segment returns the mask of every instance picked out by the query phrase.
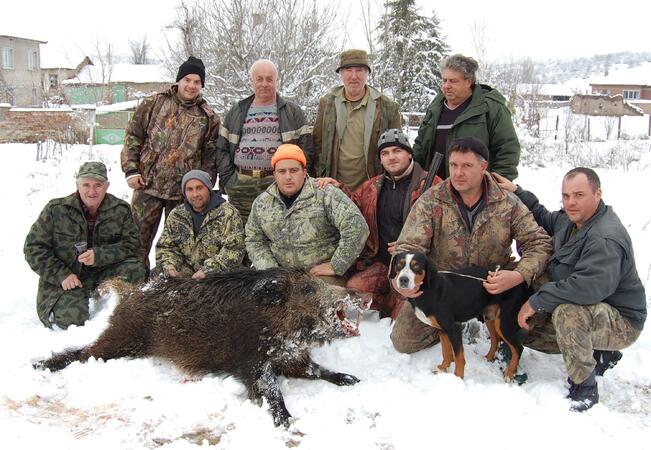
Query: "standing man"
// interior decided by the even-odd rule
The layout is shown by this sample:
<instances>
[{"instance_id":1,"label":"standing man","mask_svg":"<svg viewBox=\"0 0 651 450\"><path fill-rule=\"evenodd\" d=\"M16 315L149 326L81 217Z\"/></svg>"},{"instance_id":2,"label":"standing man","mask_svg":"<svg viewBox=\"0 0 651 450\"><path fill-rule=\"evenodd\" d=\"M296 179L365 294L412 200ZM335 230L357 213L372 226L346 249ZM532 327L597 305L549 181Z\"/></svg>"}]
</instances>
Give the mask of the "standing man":
<instances>
[{"instance_id":1,"label":"standing man","mask_svg":"<svg viewBox=\"0 0 651 450\"><path fill-rule=\"evenodd\" d=\"M184 203L174 208L167 219L162 233L156 247L156 264L165 275L173 277L186 276L196 279L204 278L207 273L233 270L240 267L245 254L244 235L244 227L237 210L223 199L219 191L213 191L213 185L209 174L200 170L192 170L184 175L181 184L184 195Z\"/></svg>"},{"instance_id":2,"label":"standing man","mask_svg":"<svg viewBox=\"0 0 651 450\"><path fill-rule=\"evenodd\" d=\"M315 180L320 187L329 184L342 188L359 208L369 228L370 233L360 257L355 266L355 272L347 282L347 286L363 292L371 292L374 296L370 307L380 311L380 317L395 317L401 303L396 301L396 296L391 295L387 274L391 256L395 251L396 242L411 207L425 189L424 184L427 174L418 163L412 160L412 149L406 136L400 129L389 129L380 136L377 151L384 173L376 176L365 182L353 193L345 186L331 178L322 178ZM434 184L443 181L436 176Z\"/></svg>"},{"instance_id":3,"label":"standing man","mask_svg":"<svg viewBox=\"0 0 651 450\"><path fill-rule=\"evenodd\" d=\"M190 56L179 68L175 84L168 91L150 96L139 105L126 131L125 143L121 155L121 161L128 185L134 190L132 200L133 216L139 230L141 243L141 257L145 266L149 267L149 255L163 211L167 217L173 208L182 202L183 196L180 186L183 175L192 169L201 169L215 177L215 141L219 125L219 118L200 94L205 82L205 69L202 60Z\"/></svg>"},{"instance_id":4,"label":"standing man","mask_svg":"<svg viewBox=\"0 0 651 450\"><path fill-rule=\"evenodd\" d=\"M120 277L131 283L137 283L145 280L145 269L139 259L139 238L128 204L107 192L109 186L105 164L99 162L87 162L82 164L76 176L76 192L66 197L51 200L42 211L30 230L24 245L25 258L30 266L40 277L37 298L37 315L45 326L51 328L53 324L65 330L71 325L81 326L89 317L89 298L99 283L111 278Z\"/></svg>"},{"instance_id":5,"label":"standing man","mask_svg":"<svg viewBox=\"0 0 651 450\"><path fill-rule=\"evenodd\" d=\"M496 172L511 180L516 178L520 155L520 146L505 99L499 92L489 86L477 83L476 74L478 63L472 58L457 54L443 59L440 64L442 76L442 92L435 97L427 110L414 144L414 159L424 167L428 167L436 152L445 155L451 142L458 138L469 136L477 138L489 149L489 171ZM437 174L444 179L448 177L447 164L442 164Z\"/></svg>"},{"instance_id":6,"label":"standing man","mask_svg":"<svg viewBox=\"0 0 651 450\"><path fill-rule=\"evenodd\" d=\"M311 173L313 162L311 128L306 124L305 115L300 107L277 94L278 71L274 63L268 60L262 59L255 62L250 69L251 84L254 94L240 101L229 110L219 131L217 166L221 190L226 192L230 203L236 207L245 224L248 218L253 200L274 181L271 160L278 146L284 143L298 144L308 155L308 169Z\"/></svg>"},{"instance_id":7,"label":"standing man","mask_svg":"<svg viewBox=\"0 0 651 450\"><path fill-rule=\"evenodd\" d=\"M621 350L635 342L641 333L647 316L646 298L644 288L637 274L631 239L622 223L611 207L603 203L599 177L592 169L580 167L571 170L564 176L562 187L563 210L551 212L539 203L535 195L522 189L503 177L495 175L500 187L515 193L533 213L536 220L553 238L554 251L547 272L552 281L546 283L522 306L517 320L522 328L530 329L527 320L537 312L551 313L552 329L546 328L555 339L567 369L571 410L581 412L590 408L600 400L595 376L602 376L607 369L614 366L622 356ZM526 346L543 351L548 349L539 348L535 338L525 341Z\"/></svg>"},{"instance_id":8,"label":"standing man","mask_svg":"<svg viewBox=\"0 0 651 450\"><path fill-rule=\"evenodd\" d=\"M331 185L319 190L307 173L305 155L297 145L282 144L273 156L274 183L254 201L246 228L246 246L248 255L255 269L264 269L272 267L294 267L308 269L314 275L323 277L326 281L341 285L345 283L344 276L360 253L368 236L368 228L357 207L341 190Z\"/></svg>"},{"instance_id":9,"label":"standing man","mask_svg":"<svg viewBox=\"0 0 651 450\"><path fill-rule=\"evenodd\" d=\"M491 294L501 293L523 282L530 285L535 278L543 273L552 250L550 237L535 221L531 213L514 194L502 190L486 171L489 165L489 151L481 141L470 136L453 141L448 154L450 178L425 192L414 205L406 221L397 243L397 251L418 251L426 254L439 270L454 270L470 266L495 267L499 265L504 269L490 273L483 287ZM422 322L415 316L413 308L409 302L404 302L399 312L391 334L391 339L398 352L413 353L438 342L438 331ZM416 297L420 287L410 290L395 288L400 294L407 297ZM517 263L513 263L511 246L514 239L521 257Z\"/></svg>"},{"instance_id":10,"label":"standing man","mask_svg":"<svg viewBox=\"0 0 651 450\"><path fill-rule=\"evenodd\" d=\"M344 84L335 88L320 100L313 133L315 149L318 160L316 175L320 177L328 177L336 179L354 191L365 181L384 172L376 152L378 139L381 133L392 128L400 128L401 122L398 105L375 89L365 83L371 71L367 53L363 50L351 49L342 53L339 66L336 70Z\"/></svg>"}]
</instances>

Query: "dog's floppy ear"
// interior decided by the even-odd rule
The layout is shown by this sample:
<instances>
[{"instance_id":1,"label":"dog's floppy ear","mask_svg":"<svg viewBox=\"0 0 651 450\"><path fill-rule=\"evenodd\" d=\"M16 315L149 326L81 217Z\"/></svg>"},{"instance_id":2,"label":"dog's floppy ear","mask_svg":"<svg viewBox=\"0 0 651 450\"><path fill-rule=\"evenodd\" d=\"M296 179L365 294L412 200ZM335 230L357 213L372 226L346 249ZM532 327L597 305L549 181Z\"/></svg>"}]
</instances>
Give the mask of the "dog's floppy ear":
<instances>
[{"instance_id":1,"label":"dog's floppy ear","mask_svg":"<svg viewBox=\"0 0 651 450\"><path fill-rule=\"evenodd\" d=\"M426 260L427 275L425 279L425 287L432 286L437 275L437 270L435 266L427 256L425 256Z\"/></svg>"},{"instance_id":2,"label":"dog's floppy ear","mask_svg":"<svg viewBox=\"0 0 651 450\"><path fill-rule=\"evenodd\" d=\"M256 303L262 306L277 306L286 302L289 287L288 280L282 277L274 278L269 277L260 280L254 284L252 291L252 297Z\"/></svg>"}]
</instances>

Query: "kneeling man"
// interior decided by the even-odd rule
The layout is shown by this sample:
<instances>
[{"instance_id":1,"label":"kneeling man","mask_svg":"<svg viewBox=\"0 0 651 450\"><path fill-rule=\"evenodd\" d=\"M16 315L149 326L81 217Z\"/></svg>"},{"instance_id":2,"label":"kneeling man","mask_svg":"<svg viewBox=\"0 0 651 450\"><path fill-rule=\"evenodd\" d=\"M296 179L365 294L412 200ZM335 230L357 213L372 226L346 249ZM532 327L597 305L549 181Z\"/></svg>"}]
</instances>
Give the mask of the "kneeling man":
<instances>
[{"instance_id":1,"label":"kneeling man","mask_svg":"<svg viewBox=\"0 0 651 450\"><path fill-rule=\"evenodd\" d=\"M552 282L545 283L523 306L517 319L521 327L528 328L527 320L537 312L551 312L551 323L569 375L569 397L572 401L571 410L584 412L598 402L598 391L595 376L600 376L622 357L619 350L629 346L639 337L646 318L646 305L645 292L636 270L631 240L625 228L611 207L605 205L601 198L602 192L598 176L592 169L580 167L568 171L563 180L562 189L563 210L550 213L532 193L523 190L505 178L494 174L502 188L514 192L533 213L536 220L553 238L554 251L547 270ZM537 350L536 342L532 340L524 344Z\"/></svg>"},{"instance_id":2,"label":"kneeling man","mask_svg":"<svg viewBox=\"0 0 651 450\"><path fill-rule=\"evenodd\" d=\"M276 151L272 159L275 182L255 199L246 226L246 246L249 258L256 269L265 269L271 267L294 267L308 269L314 275L323 277L325 281L337 284L344 284L344 275L362 251L369 233L368 226L356 205L338 188L331 185L319 190L312 178L307 175L306 158L300 147L292 144L282 144Z\"/></svg>"},{"instance_id":3,"label":"kneeling man","mask_svg":"<svg viewBox=\"0 0 651 450\"><path fill-rule=\"evenodd\" d=\"M184 203L174 208L165 222L164 229L156 246L156 264L165 275L173 277L186 276L196 279L204 278L207 273L231 270L239 268L245 255L244 234L244 227L238 211L220 195L219 191L213 191L213 184L209 174L201 170L191 170L182 177L181 190L184 197Z\"/></svg>"},{"instance_id":4,"label":"kneeling man","mask_svg":"<svg viewBox=\"0 0 651 450\"><path fill-rule=\"evenodd\" d=\"M77 191L69 196L51 200L42 211L30 230L24 245L25 258L30 266L40 277L37 298L37 311L39 318L44 325L51 328L53 324L64 329L73 324L80 326L89 318L89 297L98 285L106 279L120 277L131 283L144 281L145 269L138 256L140 246L138 232L133 221L129 204L108 193L109 184L105 165L100 162L88 162L81 165L76 180Z\"/></svg>"}]
</instances>

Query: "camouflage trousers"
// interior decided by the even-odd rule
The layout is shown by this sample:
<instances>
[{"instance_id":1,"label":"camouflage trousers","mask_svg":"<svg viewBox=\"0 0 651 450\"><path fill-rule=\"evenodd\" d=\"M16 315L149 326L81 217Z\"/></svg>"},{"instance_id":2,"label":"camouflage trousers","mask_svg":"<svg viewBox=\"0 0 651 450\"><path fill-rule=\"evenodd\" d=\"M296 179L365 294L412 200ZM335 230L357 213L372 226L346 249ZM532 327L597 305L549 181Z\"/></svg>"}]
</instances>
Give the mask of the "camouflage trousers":
<instances>
[{"instance_id":1,"label":"camouflage trousers","mask_svg":"<svg viewBox=\"0 0 651 450\"><path fill-rule=\"evenodd\" d=\"M141 246L140 247L140 254L141 260L148 272L150 266L149 261L149 256L158 228L163 211L165 211L165 217L168 217L173 208L182 203L182 200L167 200L152 196L140 190L134 190L131 204L132 210L132 214L135 224L138 229Z\"/></svg>"},{"instance_id":2,"label":"camouflage trousers","mask_svg":"<svg viewBox=\"0 0 651 450\"><path fill-rule=\"evenodd\" d=\"M80 277L82 287L64 291L60 285L56 286L45 281L41 278L39 282L39 288L37 298L37 314L42 323L50 329L54 323L60 328L65 329L74 324L80 326L89 318L89 299L95 290L103 281L113 278L119 277L131 283L138 283L145 280L145 269L139 260L132 259L100 269L82 269Z\"/></svg>"},{"instance_id":3,"label":"camouflage trousers","mask_svg":"<svg viewBox=\"0 0 651 450\"><path fill-rule=\"evenodd\" d=\"M438 330L420 321L416 316L413 307L408 301L404 301L397 314L390 337L394 347L398 352L411 354L434 345L439 342L439 335Z\"/></svg>"},{"instance_id":4,"label":"camouflage trousers","mask_svg":"<svg viewBox=\"0 0 651 450\"><path fill-rule=\"evenodd\" d=\"M372 298L371 309L380 311L380 317L391 317L395 320L397 316L399 307L403 300L401 296L391 289L389 281L387 276L388 272L388 267L384 264L378 261L374 262L370 261L358 261L354 267L356 272L348 279L346 287L355 289L361 292L372 294Z\"/></svg>"},{"instance_id":5,"label":"camouflage trousers","mask_svg":"<svg viewBox=\"0 0 651 450\"><path fill-rule=\"evenodd\" d=\"M629 346L637 340L642 331L632 327L629 321L623 317L617 309L605 303L600 303L592 305L563 304L558 306L542 325L534 328L525 340L524 345L533 349L547 353L561 353L563 357L570 379L577 384L582 382L590 376L596 364L593 355L593 350L620 350Z\"/></svg>"},{"instance_id":6,"label":"camouflage trousers","mask_svg":"<svg viewBox=\"0 0 651 450\"><path fill-rule=\"evenodd\" d=\"M228 196L228 200L238 211L245 225L250 214L252 204L256 197L267 189L274 181L273 176L259 178L241 174L236 171L228 181L225 190Z\"/></svg>"}]
</instances>

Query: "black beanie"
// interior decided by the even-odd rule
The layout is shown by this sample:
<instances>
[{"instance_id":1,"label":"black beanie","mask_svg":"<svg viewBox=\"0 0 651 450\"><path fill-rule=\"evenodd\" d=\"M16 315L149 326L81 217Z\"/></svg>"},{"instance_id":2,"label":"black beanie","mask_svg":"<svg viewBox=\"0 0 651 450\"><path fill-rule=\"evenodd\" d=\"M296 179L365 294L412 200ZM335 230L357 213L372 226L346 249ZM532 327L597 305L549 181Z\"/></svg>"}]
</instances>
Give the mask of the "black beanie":
<instances>
[{"instance_id":1,"label":"black beanie","mask_svg":"<svg viewBox=\"0 0 651 450\"><path fill-rule=\"evenodd\" d=\"M474 137L469 136L456 139L451 143L449 148L448 153L461 150L470 150L482 157L485 161L489 162L489 151L485 144L478 139Z\"/></svg>"},{"instance_id":2,"label":"black beanie","mask_svg":"<svg viewBox=\"0 0 651 450\"><path fill-rule=\"evenodd\" d=\"M180 67L177 74L176 81L177 82L187 75L190 74L195 74L200 76L202 88L205 84L205 67L201 59L190 56L185 62L183 62Z\"/></svg>"}]
</instances>

